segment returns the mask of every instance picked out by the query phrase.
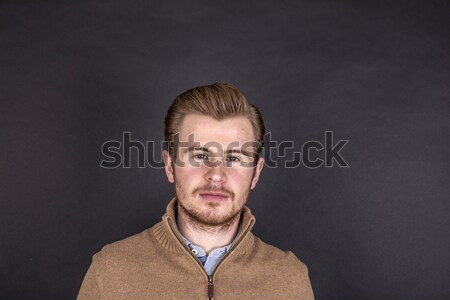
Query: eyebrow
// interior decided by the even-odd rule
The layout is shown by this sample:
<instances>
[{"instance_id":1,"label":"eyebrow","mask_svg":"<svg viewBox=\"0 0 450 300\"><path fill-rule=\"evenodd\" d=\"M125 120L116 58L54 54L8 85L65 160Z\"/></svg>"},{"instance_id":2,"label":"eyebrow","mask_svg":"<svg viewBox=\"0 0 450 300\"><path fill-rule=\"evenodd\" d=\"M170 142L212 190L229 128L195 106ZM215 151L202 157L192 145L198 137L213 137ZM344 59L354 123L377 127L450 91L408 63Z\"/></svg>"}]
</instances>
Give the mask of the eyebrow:
<instances>
[{"instance_id":1,"label":"eyebrow","mask_svg":"<svg viewBox=\"0 0 450 300\"><path fill-rule=\"evenodd\" d=\"M211 153L212 152L208 149L204 147L192 146L185 148L185 153L195 151L202 151L207 153ZM230 149L224 152L227 154L234 153L240 153L246 156L253 157L252 152L244 151L246 150L236 149ZM255 154L254 152L253 154Z\"/></svg>"},{"instance_id":2,"label":"eyebrow","mask_svg":"<svg viewBox=\"0 0 450 300\"><path fill-rule=\"evenodd\" d=\"M210 152L207 148L203 147L194 146L190 146L186 148L185 148L184 152L198 151Z\"/></svg>"}]
</instances>

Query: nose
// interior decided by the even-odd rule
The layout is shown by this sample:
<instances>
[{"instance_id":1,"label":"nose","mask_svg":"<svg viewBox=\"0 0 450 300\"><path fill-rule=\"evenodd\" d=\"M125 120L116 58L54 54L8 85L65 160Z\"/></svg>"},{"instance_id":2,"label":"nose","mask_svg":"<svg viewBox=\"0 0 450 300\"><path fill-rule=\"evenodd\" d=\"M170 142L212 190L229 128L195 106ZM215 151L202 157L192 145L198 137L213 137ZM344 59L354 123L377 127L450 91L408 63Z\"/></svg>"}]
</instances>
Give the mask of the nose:
<instances>
[{"instance_id":1,"label":"nose","mask_svg":"<svg viewBox=\"0 0 450 300\"><path fill-rule=\"evenodd\" d=\"M224 183L226 180L227 175L226 174L225 162L222 160L216 160L215 162L206 167L207 169L205 176L207 181L211 183L220 184Z\"/></svg>"}]
</instances>

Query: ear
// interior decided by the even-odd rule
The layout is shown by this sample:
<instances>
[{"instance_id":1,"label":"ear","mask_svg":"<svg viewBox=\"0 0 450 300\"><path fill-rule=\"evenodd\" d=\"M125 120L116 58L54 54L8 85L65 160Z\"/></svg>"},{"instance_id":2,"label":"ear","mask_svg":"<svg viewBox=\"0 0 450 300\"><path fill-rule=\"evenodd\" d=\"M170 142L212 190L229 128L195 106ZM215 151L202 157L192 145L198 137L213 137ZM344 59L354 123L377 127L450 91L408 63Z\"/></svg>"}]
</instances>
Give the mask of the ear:
<instances>
[{"instance_id":1,"label":"ear","mask_svg":"<svg viewBox=\"0 0 450 300\"><path fill-rule=\"evenodd\" d=\"M162 155L163 153L163 158L165 165L165 170L167 178L170 183L174 183L174 172L172 158L167 150L163 150Z\"/></svg>"},{"instance_id":2,"label":"ear","mask_svg":"<svg viewBox=\"0 0 450 300\"><path fill-rule=\"evenodd\" d=\"M262 170L264 165L264 160L261 156L258 160L257 164L255 168L255 172L251 185L251 187L249 188L253 189L255 188L260 176Z\"/></svg>"}]
</instances>

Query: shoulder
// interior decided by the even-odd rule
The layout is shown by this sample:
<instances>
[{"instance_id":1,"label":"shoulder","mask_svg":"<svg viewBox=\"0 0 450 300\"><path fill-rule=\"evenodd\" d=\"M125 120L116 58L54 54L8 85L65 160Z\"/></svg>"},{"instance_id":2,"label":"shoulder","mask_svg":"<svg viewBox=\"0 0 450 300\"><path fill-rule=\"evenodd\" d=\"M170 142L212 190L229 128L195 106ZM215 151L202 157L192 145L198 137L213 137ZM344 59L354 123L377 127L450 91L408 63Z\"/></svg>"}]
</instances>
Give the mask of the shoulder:
<instances>
[{"instance_id":1,"label":"shoulder","mask_svg":"<svg viewBox=\"0 0 450 300\"><path fill-rule=\"evenodd\" d=\"M136 257L140 257L145 254L150 254L154 248L152 245L151 228L149 228L141 232L117 241L106 245L98 252L93 256L93 261L104 262L118 262L132 259Z\"/></svg>"},{"instance_id":2,"label":"shoulder","mask_svg":"<svg viewBox=\"0 0 450 300\"><path fill-rule=\"evenodd\" d=\"M314 299L313 294L309 278L307 266L291 251L284 251L272 245L265 243L259 238L255 237L251 253L248 253L245 263L247 268L252 270L253 277L259 277L263 281L271 282L271 286L275 286L282 287L283 291L291 296L284 298L295 299ZM300 294L304 296L299 297Z\"/></svg>"},{"instance_id":3,"label":"shoulder","mask_svg":"<svg viewBox=\"0 0 450 300\"><path fill-rule=\"evenodd\" d=\"M255 236L255 254L259 259L261 261L270 266L275 266L279 269L282 269L289 272L291 274L296 274L300 276L307 276L308 272L307 266L291 251L285 251L278 248L263 241L259 238Z\"/></svg>"}]
</instances>

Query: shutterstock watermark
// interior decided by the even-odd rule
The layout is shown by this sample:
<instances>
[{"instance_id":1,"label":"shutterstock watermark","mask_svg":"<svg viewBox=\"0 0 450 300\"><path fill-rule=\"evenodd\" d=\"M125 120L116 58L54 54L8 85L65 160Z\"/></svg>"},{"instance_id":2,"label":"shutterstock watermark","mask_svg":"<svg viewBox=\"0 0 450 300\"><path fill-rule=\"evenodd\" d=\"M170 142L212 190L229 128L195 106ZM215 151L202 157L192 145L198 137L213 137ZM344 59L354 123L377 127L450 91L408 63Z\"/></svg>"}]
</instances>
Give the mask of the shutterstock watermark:
<instances>
[{"instance_id":1,"label":"shutterstock watermark","mask_svg":"<svg viewBox=\"0 0 450 300\"><path fill-rule=\"evenodd\" d=\"M213 141L202 144L196 140L193 134L189 136L187 141L176 140L171 144L176 149L173 153L174 157L172 163L179 167L216 167L222 164L231 168L254 167L260 156L264 157L264 165L269 168L295 168L302 167L313 169L322 167L329 168L337 167L342 168L349 168L350 166L341 153L350 140L335 140L334 131L325 131L322 140L307 140L299 147L291 140L277 141L273 139L271 132L267 133L264 138L264 145L259 155L258 150L258 143L254 142L239 143L235 141L225 146ZM162 158L162 152L164 148L164 142L132 140L131 132L122 132L122 140L107 140L101 147L102 159L100 166L107 169L136 167L141 168L151 168L160 169L164 168L164 162Z\"/></svg>"}]
</instances>

